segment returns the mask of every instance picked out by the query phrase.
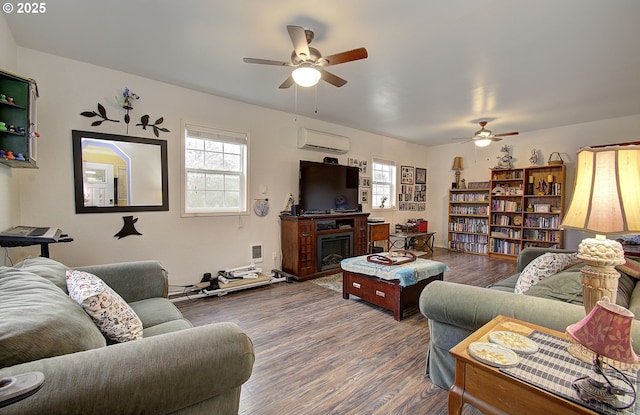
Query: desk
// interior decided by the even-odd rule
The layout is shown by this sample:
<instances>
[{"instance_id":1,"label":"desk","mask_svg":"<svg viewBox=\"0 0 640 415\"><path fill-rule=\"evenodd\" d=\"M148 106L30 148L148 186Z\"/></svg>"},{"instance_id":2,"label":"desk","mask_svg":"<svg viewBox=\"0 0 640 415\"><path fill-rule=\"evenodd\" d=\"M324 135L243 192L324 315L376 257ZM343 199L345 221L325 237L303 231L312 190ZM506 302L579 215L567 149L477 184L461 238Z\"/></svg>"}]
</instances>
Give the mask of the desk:
<instances>
[{"instance_id":1,"label":"desk","mask_svg":"<svg viewBox=\"0 0 640 415\"><path fill-rule=\"evenodd\" d=\"M505 330L519 333L526 336L535 330L558 337L566 338L565 334L526 322L503 316L498 316L450 350L451 355L456 359L455 381L449 392L448 405L449 415L461 415L463 403L470 404L485 414L494 415L534 413L565 415L571 414L592 415L597 413L585 407L527 383L505 373L496 368L484 364L470 356L467 351L468 345L476 341L487 341L488 334L495 330Z\"/></svg>"},{"instance_id":2,"label":"desk","mask_svg":"<svg viewBox=\"0 0 640 415\"><path fill-rule=\"evenodd\" d=\"M416 233L394 233L389 236L389 250L396 249L402 249L406 250L413 249L425 251L429 251L433 254L434 238L435 232L418 232ZM392 242L391 238L396 238L396 240Z\"/></svg>"},{"instance_id":3,"label":"desk","mask_svg":"<svg viewBox=\"0 0 640 415\"><path fill-rule=\"evenodd\" d=\"M49 244L58 243L72 242L74 238L70 238L67 234L63 234L59 229L19 226L6 231L0 235L0 247L23 247L35 245L41 245L41 257L49 257Z\"/></svg>"}]
</instances>

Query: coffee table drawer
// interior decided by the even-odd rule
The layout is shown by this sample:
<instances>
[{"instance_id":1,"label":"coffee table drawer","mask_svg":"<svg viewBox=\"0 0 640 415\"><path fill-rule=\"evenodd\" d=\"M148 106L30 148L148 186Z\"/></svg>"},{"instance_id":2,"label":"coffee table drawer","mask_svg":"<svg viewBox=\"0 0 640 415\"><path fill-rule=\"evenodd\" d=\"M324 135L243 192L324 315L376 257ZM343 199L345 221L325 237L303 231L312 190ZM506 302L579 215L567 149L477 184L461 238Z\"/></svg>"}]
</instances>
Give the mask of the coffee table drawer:
<instances>
[{"instance_id":1,"label":"coffee table drawer","mask_svg":"<svg viewBox=\"0 0 640 415\"><path fill-rule=\"evenodd\" d=\"M369 277L351 274L348 279L349 289L350 293L361 298L366 301L388 309L394 305L394 299L395 285L392 283L379 280Z\"/></svg>"}]
</instances>

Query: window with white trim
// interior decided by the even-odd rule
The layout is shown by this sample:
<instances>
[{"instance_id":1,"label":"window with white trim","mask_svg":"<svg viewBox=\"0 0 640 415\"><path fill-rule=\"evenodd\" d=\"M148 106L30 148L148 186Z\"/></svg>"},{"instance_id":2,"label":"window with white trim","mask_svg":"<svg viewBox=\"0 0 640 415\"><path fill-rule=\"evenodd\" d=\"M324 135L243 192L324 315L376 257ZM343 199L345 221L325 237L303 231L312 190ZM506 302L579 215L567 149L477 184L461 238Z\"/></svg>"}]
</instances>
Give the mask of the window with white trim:
<instances>
[{"instance_id":1,"label":"window with white trim","mask_svg":"<svg viewBox=\"0 0 640 415\"><path fill-rule=\"evenodd\" d=\"M379 159L374 157L372 165L372 209L392 209L395 205L395 187L396 167L395 162L387 160Z\"/></svg>"},{"instance_id":2,"label":"window with white trim","mask_svg":"<svg viewBox=\"0 0 640 415\"><path fill-rule=\"evenodd\" d=\"M249 211L247 205L248 195L248 134L239 132L227 131L193 124L185 122L183 134L183 190L182 195L183 201L182 212L184 216L238 214L245 214Z\"/></svg>"}]
</instances>

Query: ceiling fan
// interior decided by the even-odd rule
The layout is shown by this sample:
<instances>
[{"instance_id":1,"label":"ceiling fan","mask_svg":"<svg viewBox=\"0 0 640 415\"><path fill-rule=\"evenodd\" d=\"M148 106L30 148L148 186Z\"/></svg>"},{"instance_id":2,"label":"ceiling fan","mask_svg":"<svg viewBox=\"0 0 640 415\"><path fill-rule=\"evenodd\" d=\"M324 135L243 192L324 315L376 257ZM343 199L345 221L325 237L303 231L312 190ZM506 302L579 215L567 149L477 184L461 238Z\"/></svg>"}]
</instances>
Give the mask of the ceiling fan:
<instances>
[{"instance_id":1,"label":"ceiling fan","mask_svg":"<svg viewBox=\"0 0 640 415\"><path fill-rule=\"evenodd\" d=\"M299 85L306 87L316 85L321 79L337 87L345 85L347 81L324 69L326 67L357 60L363 59L368 57L368 53L364 47L324 57L317 49L309 46L314 37L314 31L293 25L288 25L287 30L293 44L294 49L291 55L290 62L251 58L243 58L244 63L249 63L295 67L292 73L278 88L289 88L294 82Z\"/></svg>"},{"instance_id":2,"label":"ceiling fan","mask_svg":"<svg viewBox=\"0 0 640 415\"><path fill-rule=\"evenodd\" d=\"M463 144L472 141L479 147L483 147L488 146L492 142L502 141L502 138L499 137L511 136L520 134L517 131L505 133L497 134L493 134L491 130L485 128L487 121L480 121L481 130L477 130L471 138L456 138L453 140L467 140L463 142Z\"/></svg>"}]
</instances>

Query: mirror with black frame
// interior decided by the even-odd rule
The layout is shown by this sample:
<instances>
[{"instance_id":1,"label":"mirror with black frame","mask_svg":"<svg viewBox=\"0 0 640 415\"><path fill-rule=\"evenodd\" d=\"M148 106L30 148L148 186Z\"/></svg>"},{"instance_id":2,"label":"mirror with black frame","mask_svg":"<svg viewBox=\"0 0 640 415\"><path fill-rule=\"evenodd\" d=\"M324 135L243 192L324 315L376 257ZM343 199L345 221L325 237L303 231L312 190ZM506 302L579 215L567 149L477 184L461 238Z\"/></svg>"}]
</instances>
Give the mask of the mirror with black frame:
<instances>
[{"instance_id":1,"label":"mirror with black frame","mask_svg":"<svg viewBox=\"0 0 640 415\"><path fill-rule=\"evenodd\" d=\"M96 213L150 211L165 211L169 209L168 200L167 142L163 140L76 130L72 131L76 213Z\"/></svg>"}]
</instances>

